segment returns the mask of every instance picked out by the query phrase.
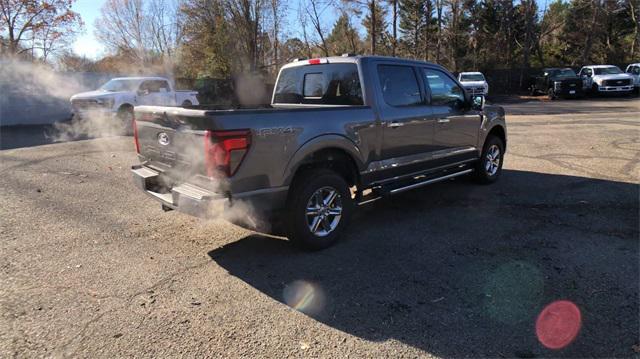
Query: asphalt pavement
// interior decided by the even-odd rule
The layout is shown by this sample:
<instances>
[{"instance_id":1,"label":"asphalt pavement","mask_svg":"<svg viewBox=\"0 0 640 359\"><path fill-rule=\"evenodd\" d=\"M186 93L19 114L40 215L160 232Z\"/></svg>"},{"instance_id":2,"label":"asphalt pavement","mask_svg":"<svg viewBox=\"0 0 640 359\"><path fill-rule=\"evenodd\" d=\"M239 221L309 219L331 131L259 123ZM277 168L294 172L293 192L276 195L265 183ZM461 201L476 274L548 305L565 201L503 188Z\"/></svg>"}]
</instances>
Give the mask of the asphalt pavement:
<instances>
[{"instance_id":1,"label":"asphalt pavement","mask_svg":"<svg viewBox=\"0 0 640 359\"><path fill-rule=\"evenodd\" d=\"M492 186L480 186L463 177L378 201L358 211L342 241L325 251L310 253L295 249L284 239L251 232L218 220L206 221L167 211L133 187L128 168L136 161L131 137L114 137L0 150L0 357L166 357L171 356L266 357L630 357L639 353L639 229L640 113L638 100L603 100L592 113L571 113L569 101L550 102L546 111L564 114L512 115L532 111L527 105L509 104L507 153L502 179ZM562 348L551 349L542 344L539 320L545 306L565 300L580 312L570 323L578 330L575 340L567 339Z\"/></svg>"}]
</instances>

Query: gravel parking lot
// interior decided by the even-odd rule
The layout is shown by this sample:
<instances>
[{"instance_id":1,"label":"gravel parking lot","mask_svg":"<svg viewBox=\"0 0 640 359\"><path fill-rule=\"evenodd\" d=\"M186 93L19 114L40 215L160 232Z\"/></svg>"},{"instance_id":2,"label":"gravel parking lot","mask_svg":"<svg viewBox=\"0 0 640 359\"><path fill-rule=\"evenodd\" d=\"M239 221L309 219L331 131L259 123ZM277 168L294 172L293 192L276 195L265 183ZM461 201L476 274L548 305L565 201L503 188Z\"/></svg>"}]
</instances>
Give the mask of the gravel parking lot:
<instances>
[{"instance_id":1,"label":"gravel parking lot","mask_svg":"<svg viewBox=\"0 0 640 359\"><path fill-rule=\"evenodd\" d=\"M588 101L545 102L541 110L527 104L507 104L509 140L503 176L494 186L479 186L466 179L452 180L376 202L358 211L343 241L328 250L312 253L300 252L281 239L263 236L220 221L204 221L173 212L162 212L159 205L132 187L128 168L135 160L131 137L105 138L0 151L0 350L0 357L68 356L91 357L139 356L288 357L616 357L639 355L639 236L640 102L636 99L607 99L596 102L597 111L574 110ZM574 342L559 351L545 348L536 337L536 317L547 304L564 299L577 305L582 315L580 332Z\"/></svg>"}]
</instances>

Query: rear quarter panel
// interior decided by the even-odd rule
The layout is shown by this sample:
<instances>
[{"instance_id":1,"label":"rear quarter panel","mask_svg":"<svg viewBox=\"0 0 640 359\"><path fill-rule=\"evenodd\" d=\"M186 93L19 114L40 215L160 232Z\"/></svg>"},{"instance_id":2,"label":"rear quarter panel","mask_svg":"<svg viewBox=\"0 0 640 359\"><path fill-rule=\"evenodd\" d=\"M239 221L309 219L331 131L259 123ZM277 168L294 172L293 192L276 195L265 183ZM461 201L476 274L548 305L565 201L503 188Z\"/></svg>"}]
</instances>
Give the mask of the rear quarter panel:
<instances>
[{"instance_id":1,"label":"rear quarter panel","mask_svg":"<svg viewBox=\"0 0 640 359\"><path fill-rule=\"evenodd\" d=\"M297 109L277 109L231 112L226 115L218 112L207 121L206 118L198 125L198 129L232 130L247 129L251 131L251 143L250 148L237 171L230 179L230 188L232 193L236 193L265 188L288 186L299 163L307 156L318 150L328 148L339 148L352 155L360 170L375 156L378 133L379 129L375 124L373 110L366 106L352 107L309 108Z\"/></svg>"}]
</instances>

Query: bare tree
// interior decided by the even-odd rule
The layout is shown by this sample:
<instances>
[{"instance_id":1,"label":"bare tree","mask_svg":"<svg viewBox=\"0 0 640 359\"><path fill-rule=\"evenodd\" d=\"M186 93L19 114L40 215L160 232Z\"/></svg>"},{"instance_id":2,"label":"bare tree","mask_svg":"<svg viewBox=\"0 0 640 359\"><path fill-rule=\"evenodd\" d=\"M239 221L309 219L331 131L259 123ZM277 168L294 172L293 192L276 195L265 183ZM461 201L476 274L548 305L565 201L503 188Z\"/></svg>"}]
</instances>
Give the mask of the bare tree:
<instances>
[{"instance_id":1,"label":"bare tree","mask_svg":"<svg viewBox=\"0 0 640 359\"><path fill-rule=\"evenodd\" d=\"M259 57L258 49L259 35L259 29L261 28L262 16L262 12L264 4L262 0L227 0L227 6L231 17L231 21L237 32L237 38L243 50L243 54L249 62L249 70L253 72L257 70Z\"/></svg>"},{"instance_id":2,"label":"bare tree","mask_svg":"<svg viewBox=\"0 0 640 359\"><path fill-rule=\"evenodd\" d=\"M279 59L278 54L279 48L280 24L282 20L284 14L286 10L282 1L278 0L270 0L270 6L272 14L272 26L273 48L273 72L275 73L279 66Z\"/></svg>"},{"instance_id":3,"label":"bare tree","mask_svg":"<svg viewBox=\"0 0 640 359\"><path fill-rule=\"evenodd\" d=\"M640 46L640 19L639 21L640 14L640 10L637 5L635 5L633 0L629 0L628 5L631 18L634 25L633 36L630 53L631 60L636 58L636 51L638 50L638 46Z\"/></svg>"},{"instance_id":4,"label":"bare tree","mask_svg":"<svg viewBox=\"0 0 640 359\"><path fill-rule=\"evenodd\" d=\"M387 0L391 3L392 9L392 41L391 45L392 51L392 56L396 57L397 39L397 31L398 9L398 0Z\"/></svg>"},{"instance_id":5,"label":"bare tree","mask_svg":"<svg viewBox=\"0 0 640 359\"><path fill-rule=\"evenodd\" d=\"M310 20L320 40L318 45L323 52L325 56L329 57L329 53L320 18L322 13L329 5L325 3L321 0L309 0L309 3L306 9ZM323 7L320 10L319 7Z\"/></svg>"},{"instance_id":6,"label":"bare tree","mask_svg":"<svg viewBox=\"0 0 640 359\"><path fill-rule=\"evenodd\" d=\"M151 37L146 31L146 16L142 0L107 0L101 9L101 17L95 21L95 35L108 49L115 53L125 53L134 60L143 63L147 60L147 52L151 47Z\"/></svg>"},{"instance_id":7,"label":"bare tree","mask_svg":"<svg viewBox=\"0 0 640 359\"><path fill-rule=\"evenodd\" d=\"M16 55L31 51L34 57L38 51L46 58L52 52L68 45L70 41L83 26L80 16L71 10L74 0L0 0L0 33L6 33L6 40L3 41L2 46L7 48L9 54Z\"/></svg>"}]
</instances>

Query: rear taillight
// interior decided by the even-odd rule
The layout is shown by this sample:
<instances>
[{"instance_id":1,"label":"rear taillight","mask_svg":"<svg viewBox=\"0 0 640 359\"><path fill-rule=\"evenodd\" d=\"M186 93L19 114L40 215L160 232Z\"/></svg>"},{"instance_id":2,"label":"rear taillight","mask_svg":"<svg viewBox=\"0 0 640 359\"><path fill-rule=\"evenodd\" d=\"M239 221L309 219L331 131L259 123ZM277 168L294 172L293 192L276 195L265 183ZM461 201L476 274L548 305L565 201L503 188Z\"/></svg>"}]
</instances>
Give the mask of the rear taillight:
<instances>
[{"instance_id":1,"label":"rear taillight","mask_svg":"<svg viewBox=\"0 0 640 359\"><path fill-rule=\"evenodd\" d=\"M140 148L138 134L137 124L135 120L135 118L133 118L132 123L134 139L135 147L137 153L139 154L140 152Z\"/></svg>"},{"instance_id":2,"label":"rear taillight","mask_svg":"<svg viewBox=\"0 0 640 359\"><path fill-rule=\"evenodd\" d=\"M249 130L217 131L207 130L205 133L205 164L208 177L232 176L238 168L249 148L251 139Z\"/></svg>"}]
</instances>

